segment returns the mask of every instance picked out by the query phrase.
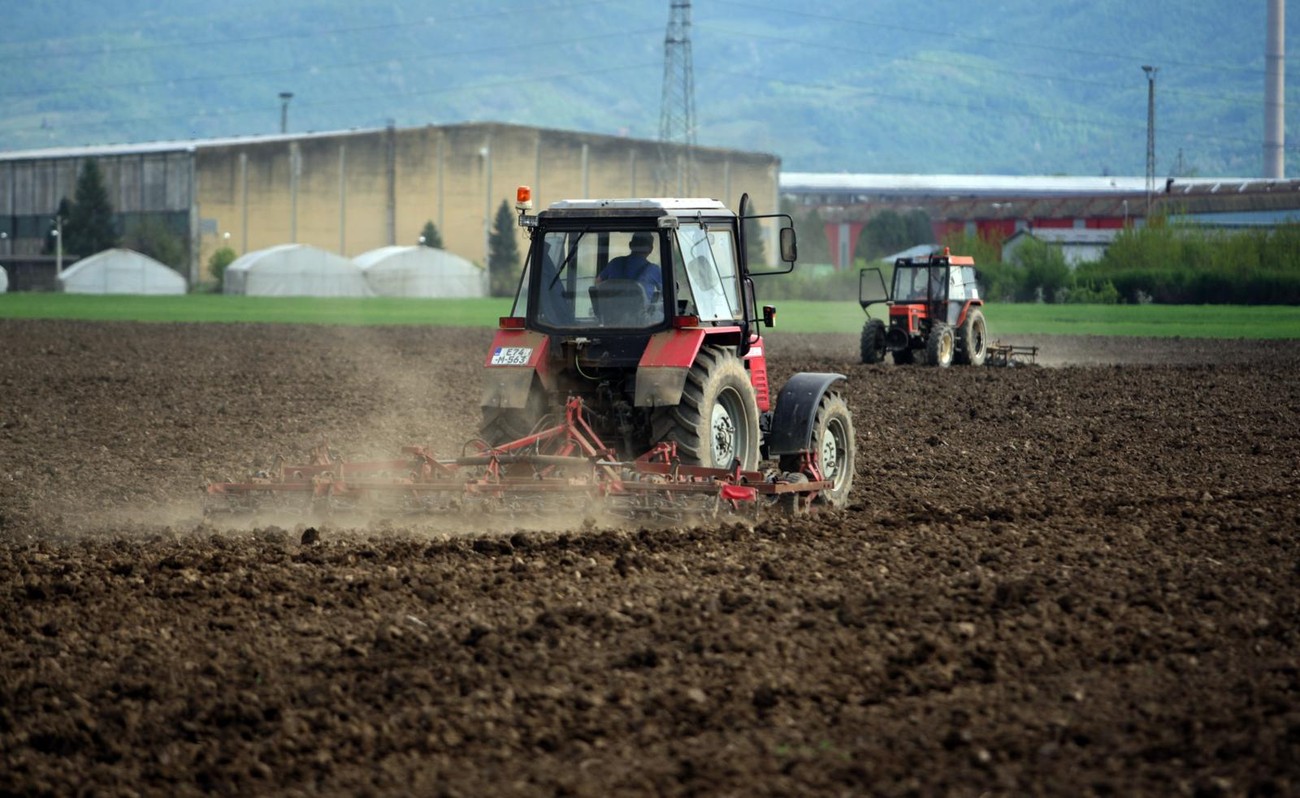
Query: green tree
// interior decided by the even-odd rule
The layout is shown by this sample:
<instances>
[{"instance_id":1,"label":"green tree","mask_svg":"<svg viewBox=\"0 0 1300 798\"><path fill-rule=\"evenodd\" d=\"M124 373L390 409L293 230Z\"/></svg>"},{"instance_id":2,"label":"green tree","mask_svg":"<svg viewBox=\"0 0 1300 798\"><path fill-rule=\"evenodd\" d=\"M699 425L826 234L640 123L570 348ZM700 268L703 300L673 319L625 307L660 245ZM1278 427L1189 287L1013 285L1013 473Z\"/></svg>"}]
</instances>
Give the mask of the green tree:
<instances>
[{"instance_id":1,"label":"green tree","mask_svg":"<svg viewBox=\"0 0 1300 798\"><path fill-rule=\"evenodd\" d=\"M215 251L210 257L207 265L209 272L216 281L216 290L219 294L224 289L224 277L226 270L237 258L235 251L226 245Z\"/></svg>"},{"instance_id":2,"label":"green tree","mask_svg":"<svg viewBox=\"0 0 1300 798\"><path fill-rule=\"evenodd\" d=\"M425 224L420 233L419 241L422 246L441 249L444 245L440 234L433 222L429 219Z\"/></svg>"},{"instance_id":3,"label":"green tree","mask_svg":"<svg viewBox=\"0 0 1300 798\"><path fill-rule=\"evenodd\" d=\"M122 242L124 246L148 256L183 273L188 256L188 249L184 239L167 227L166 223L155 215L144 215L135 218L128 222L126 233Z\"/></svg>"},{"instance_id":4,"label":"green tree","mask_svg":"<svg viewBox=\"0 0 1300 798\"><path fill-rule=\"evenodd\" d=\"M503 200L497 211L488 241L488 265L490 292L492 296L509 296L513 294L517 286L520 274L520 258L515 229L515 219L508 203Z\"/></svg>"},{"instance_id":5,"label":"green tree","mask_svg":"<svg viewBox=\"0 0 1300 798\"><path fill-rule=\"evenodd\" d=\"M84 162L78 178L72 206L64 226L65 250L83 256L89 256L118 245L118 239L113 222L113 212L97 161L91 159Z\"/></svg>"},{"instance_id":6,"label":"green tree","mask_svg":"<svg viewBox=\"0 0 1300 798\"><path fill-rule=\"evenodd\" d=\"M1073 277L1060 247L1054 247L1030 236L1017 248L1011 259L1022 272L1016 299L1024 301L1035 301L1056 302L1064 298L1073 283Z\"/></svg>"},{"instance_id":7,"label":"green tree","mask_svg":"<svg viewBox=\"0 0 1300 798\"><path fill-rule=\"evenodd\" d=\"M908 223L899 213L891 209L883 209L870 218L860 234L855 253L868 260L875 260L897 252L911 246Z\"/></svg>"},{"instance_id":8,"label":"green tree","mask_svg":"<svg viewBox=\"0 0 1300 798\"><path fill-rule=\"evenodd\" d=\"M907 231L907 247L933 243L935 239L932 221L927 212L918 208L909 211L903 216Z\"/></svg>"}]
</instances>

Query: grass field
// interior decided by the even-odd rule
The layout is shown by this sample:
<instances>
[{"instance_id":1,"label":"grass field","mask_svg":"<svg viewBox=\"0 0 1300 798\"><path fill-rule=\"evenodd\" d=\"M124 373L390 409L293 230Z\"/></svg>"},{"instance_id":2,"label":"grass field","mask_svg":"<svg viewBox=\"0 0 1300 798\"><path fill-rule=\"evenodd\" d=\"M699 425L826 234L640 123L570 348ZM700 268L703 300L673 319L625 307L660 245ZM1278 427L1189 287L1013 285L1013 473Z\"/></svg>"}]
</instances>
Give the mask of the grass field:
<instances>
[{"instance_id":1,"label":"grass field","mask_svg":"<svg viewBox=\"0 0 1300 798\"><path fill-rule=\"evenodd\" d=\"M330 324L337 325L387 325L494 326L498 318L510 310L509 299L428 300L380 298L270 298L199 294L176 296L107 296L30 293L0 294L0 318L69 319L107 321ZM985 307L991 336L1040 334L1259 339L1300 338L1300 306L1051 305L998 303ZM777 329L790 332L858 333L865 317L854 300L839 303L784 300L777 302ZM873 308L873 315L880 317L884 308Z\"/></svg>"}]
</instances>

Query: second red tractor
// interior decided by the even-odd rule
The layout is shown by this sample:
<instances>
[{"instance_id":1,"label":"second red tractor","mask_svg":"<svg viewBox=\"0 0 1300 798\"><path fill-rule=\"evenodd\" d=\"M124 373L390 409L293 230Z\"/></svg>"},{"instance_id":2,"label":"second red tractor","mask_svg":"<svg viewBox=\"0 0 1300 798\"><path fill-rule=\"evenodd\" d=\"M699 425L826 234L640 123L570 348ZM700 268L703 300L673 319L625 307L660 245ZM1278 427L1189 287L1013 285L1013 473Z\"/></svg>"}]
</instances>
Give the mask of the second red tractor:
<instances>
[{"instance_id":1,"label":"second red tractor","mask_svg":"<svg viewBox=\"0 0 1300 798\"><path fill-rule=\"evenodd\" d=\"M865 268L860 273L860 304L869 316L862 330L860 347L862 363L881 363L888 352L896 364L920 362L942 367L953 364L983 365L989 353L987 331L973 257L951 255L946 249L941 253L915 258L898 258L894 264L892 289L887 290L881 268ZM887 320L871 318L868 307L879 302L888 305Z\"/></svg>"}]
</instances>

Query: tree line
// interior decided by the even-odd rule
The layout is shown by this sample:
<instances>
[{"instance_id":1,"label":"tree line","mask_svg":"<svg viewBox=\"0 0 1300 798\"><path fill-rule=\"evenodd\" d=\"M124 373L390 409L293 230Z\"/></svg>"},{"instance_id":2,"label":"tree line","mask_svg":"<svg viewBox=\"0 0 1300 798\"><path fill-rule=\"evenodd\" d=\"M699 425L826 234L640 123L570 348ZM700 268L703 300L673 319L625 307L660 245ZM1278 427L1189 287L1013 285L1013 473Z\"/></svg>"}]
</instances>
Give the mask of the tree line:
<instances>
[{"instance_id":1,"label":"tree line","mask_svg":"<svg viewBox=\"0 0 1300 798\"><path fill-rule=\"evenodd\" d=\"M1061 249L1030 237L1005 258L1001 240L966 234L950 235L939 243L955 254L974 256L982 288L985 298L1001 301L1111 304L1124 303L1201 304L1300 304L1300 224L1244 229L1217 229L1172 222L1166 218L1154 216L1146 226L1122 229L1100 259L1069 265ZM865 226L855 248L855 268L837 272L811 264L831 262L823 223L814 212L788 207L798 232L801 262L807 265L781 284L771 284L773 298L840 299L857 291L858 269L875 260L914 246L934 243L931 222L922 209L900 213L889 208L876 214Z\"/></svg>"}]
</instances>

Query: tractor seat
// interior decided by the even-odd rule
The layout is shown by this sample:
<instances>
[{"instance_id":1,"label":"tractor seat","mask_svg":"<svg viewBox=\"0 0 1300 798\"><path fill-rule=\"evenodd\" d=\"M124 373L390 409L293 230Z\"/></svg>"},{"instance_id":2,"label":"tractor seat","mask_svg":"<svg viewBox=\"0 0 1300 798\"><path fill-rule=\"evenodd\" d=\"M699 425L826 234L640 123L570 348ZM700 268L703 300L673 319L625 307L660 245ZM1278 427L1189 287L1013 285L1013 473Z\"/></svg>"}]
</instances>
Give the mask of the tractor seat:
<instances>
[{"instance_id":1,"label":"tractor seat","mask_svg":"<svg viewBox=\"0 0 1300 798\"><path fill-rule=\"evenodd\" d=\"M605 326L644 326L647 322L647 316L652 309L647 300L645 289L639 281L631 279L610 279L590 286L589 293L595 314L600 323Z\"/></svg>"}]
</instances>

